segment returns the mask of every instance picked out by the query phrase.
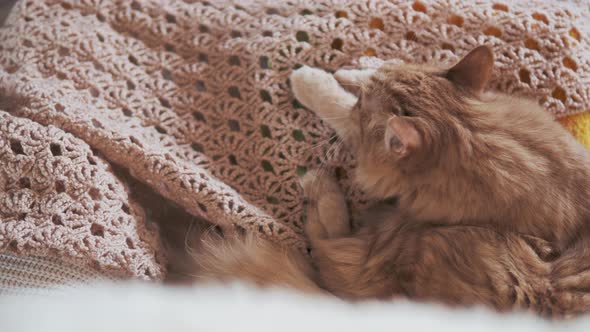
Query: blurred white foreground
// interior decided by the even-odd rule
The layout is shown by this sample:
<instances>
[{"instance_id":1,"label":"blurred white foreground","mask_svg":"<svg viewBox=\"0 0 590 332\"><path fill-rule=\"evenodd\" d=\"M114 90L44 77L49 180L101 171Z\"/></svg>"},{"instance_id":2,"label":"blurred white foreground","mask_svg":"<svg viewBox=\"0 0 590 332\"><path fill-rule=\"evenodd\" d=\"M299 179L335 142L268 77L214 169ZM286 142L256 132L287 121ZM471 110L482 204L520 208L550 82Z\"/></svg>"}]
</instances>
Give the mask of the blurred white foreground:
<instances>
[{"instance_id":1,"label":"blurred white foreground","mask_svg":"<svg viewBox=\"0 0 590 332\"><path fill-rule=\"evenodd\" d=\"M406 302L350 304L327 298L311 298L278 289L265 291L238 285L229 287L207 286L184 288L174 288L155 285L131 283L132 284L102 285L33 296L4 296L0 298L0 331L12 332L37 331L51 332L134 331L149 332L162 331L171 332L194 331L230 331L283 332L336 331L340 332L383 331L403 332L432 331L466 332L481 331L523 332L562 331L590 331L590 319L586 318L562 323L550 323L527 314L498 315L485 310L450 310L436 306L415 304Z\"/></svg>"}]
</instances>

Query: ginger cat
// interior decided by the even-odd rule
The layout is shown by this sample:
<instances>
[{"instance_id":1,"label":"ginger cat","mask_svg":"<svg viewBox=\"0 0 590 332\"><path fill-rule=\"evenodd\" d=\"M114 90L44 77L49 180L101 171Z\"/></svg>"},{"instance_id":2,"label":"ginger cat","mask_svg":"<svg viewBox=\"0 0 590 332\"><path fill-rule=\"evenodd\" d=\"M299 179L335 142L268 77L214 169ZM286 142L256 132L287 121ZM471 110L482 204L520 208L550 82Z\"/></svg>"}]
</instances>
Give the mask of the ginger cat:
<instances>
[{"instance_id":1,"label":"ginger cat","mask_svg":"<svg viewBox=\"0 0 590 332\"><path fill-rule=\"evenodd\" d=\"M354 149L357 160L356 181L367 193L379 199L399 196L400 209L420 221L433 221L450 224L466 222L479 225L490 225L503 230L512 230L555 242L562 250L582 231L590 227L590 204L584 204L590 196L590 153L534 102L501 94L482 92L493 70L493 56L489 48L482 46L474 50L450 70L405 65L385 64L371 75L351 75L346 71L336 74L344 85L361 86L359 98L343 91L337 79L322 71L306 67L300 69L291 76L294 94L298 100L325 120Z\"/></svg>"},{"instance_id":2,"label":"ginger cat","mask_svg":"<svg viewBox=\"0 0 590 332\"><path fill-rule=\"evenodd\" d=\"M346 299L389 299L401 296L456 305L485 304L501 310L529 308L546 316L561 316L587 312L590 308L590 297L585 291L590 285L590 247L586 238L590 222L590 154L546 112L529 100L483 91L493 71L493 54L487 46L481 46L472 51L450 69L386 63L376 70L342 70L333 75L318 69L303 67L295 71L290 78L295 98L329 124L354 151L357 162L355 180L366 193L377 199L398 198L398 207L374 207L361 216L360 229L351 229L344 196L333 176L311 171L303 177L302 186L308 199L306 233L310 241L316 270L305 264L298 254L277 247L261 239L244 241L230 237L207 246L200 258L201 275L216 279L244 279L263 285L283 285L313 292L328 292Z\"/></svg>"}]
</instances>

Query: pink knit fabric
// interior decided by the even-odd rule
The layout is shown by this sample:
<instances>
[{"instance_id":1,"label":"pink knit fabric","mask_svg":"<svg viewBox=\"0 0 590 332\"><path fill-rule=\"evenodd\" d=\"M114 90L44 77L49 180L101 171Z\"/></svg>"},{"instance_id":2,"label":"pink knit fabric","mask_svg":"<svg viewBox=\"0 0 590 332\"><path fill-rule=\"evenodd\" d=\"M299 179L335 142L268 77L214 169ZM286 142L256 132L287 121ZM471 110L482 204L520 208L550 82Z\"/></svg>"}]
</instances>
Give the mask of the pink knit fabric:
<instances>
[{"instance_id":1,"label":"pink knit fabric","mask_svg":"<svg viewBox=\"0 0 590 332\"><path fill-rule=\"evenodd\" d=\"M0 33L0 88L5 100L26 100L26 106L7 108L0 116L0 246L19 253L54 254L81 260L129 275L158 278L163 274L156 237L148 230L142 209L127 197L124 176L114 174L105 162L117 164L129 170L131 175L190 212L228 229L237 228L258 232L287 245L305 248L301 227L304 221L297 178L308 169L324 165L336 171L355 208L365 204L362 194L352 189L349 174L354 165L351 155L331 139L332 130L292 99L287 79L293 68L305 64L330 70L378 60L364 56L413 62L451 63L472 48L483 43L494 46L498 66L492 85L505 92L533 94L555 117L590 110L590 53L587 5L549 1L448 1L322 0L316 1L234 0L197 1L163 0L130 1L100 0L21 0Z\"/></svg>"},{"instance_id":2,"label":"pink knit fabric","mask_svg":"<svg viewBox=\"0 0 590 332\"><path fill-rule=\"evenodd\" d=\"M155 230L146 228L145 217L142 209L129 199L124 184L112 174L112 169L82 141L52 126L44 127L29 120L13 117L4 112L0 112L0 228L0 245L16 252L31 255L51 255L64 256L70 260L97 267L123 277L159 278L164 273L156 258L159 245Z\"/></svg>"}]
</instances>

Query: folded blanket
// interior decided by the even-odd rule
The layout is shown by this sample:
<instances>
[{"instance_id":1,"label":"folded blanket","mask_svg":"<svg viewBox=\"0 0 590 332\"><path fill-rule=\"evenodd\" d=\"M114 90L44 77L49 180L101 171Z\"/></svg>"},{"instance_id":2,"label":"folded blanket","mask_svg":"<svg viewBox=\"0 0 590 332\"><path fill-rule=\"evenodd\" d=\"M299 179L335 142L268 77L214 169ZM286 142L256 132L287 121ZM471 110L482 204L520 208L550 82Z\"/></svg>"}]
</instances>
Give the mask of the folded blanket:
<instances>
[{"instance_id":1,"label":"folded blanket","mask_svg":"<svg viewBox=\"0 0 590 332\"><path fill-rule=\"evenodd\" d=\"M20 257L10 254L0 254L0 297L11 295L46 295L58 293L64 290L70 290L100 282L119 280L113 276L109 276L102 271L98 271L94 269L80 265L69 264L57 258L45 256L36 256Z\"/></svg>"},{"instance_id":2,"label":"folded blanket","mask_svg":"<svg viewBox=\"0 0 590 332\"><path fill-rule=\"evenodd\" d=\"M122 277L162 279L165 270L157 234L148 213L159 205L141 204L128 189L128 179L135 178L195 216L203 217L225 229L255 232L283 244L305 249L301 226L304 221L297 178L309 169L322 165L335 170L354 208L364 207L368 200L351 186L349 173L355 162L345 147L332 144L330 128L292 99L287 79L292 69L302 64L333 70L346 66L359 66L372 57L421 63L430 62L450 64L478 44L492 45L497 56L497 69L491 86L505 92L530 94L589 147L590 72L589 7L581 2L528 1L515 3L496 1L459 2L442 0L400 1L370 0L316 1L168 0L122 1L80 0L20 1L0 31L0 202L0 248L19 255L48 256Z\"/></svg>"}]
</instances>

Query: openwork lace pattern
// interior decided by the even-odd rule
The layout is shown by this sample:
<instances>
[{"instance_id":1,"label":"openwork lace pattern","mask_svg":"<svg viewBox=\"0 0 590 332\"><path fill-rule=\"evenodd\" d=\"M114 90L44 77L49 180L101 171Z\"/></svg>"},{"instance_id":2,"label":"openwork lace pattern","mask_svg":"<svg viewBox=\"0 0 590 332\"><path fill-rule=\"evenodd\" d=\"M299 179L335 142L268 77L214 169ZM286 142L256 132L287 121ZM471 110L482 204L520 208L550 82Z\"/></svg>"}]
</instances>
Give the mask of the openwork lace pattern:
<instances>
[{"instance_id":1,"label":"openwork lace pattern","mask_svg":"<svg viewBox=\"0 0 590 332\"><path fill-rule=\"evenodd\" d=\"M147 279L158 278L164 274L159 262L159 245L156 230L148 228L142 209L129 198L124 184L113 175L109 165L94 153L85 143L54 127L44 127L29 120L13 117L0 111L0 245L16 253L65 257L65 261L75 262L125 277L133 276ZM90 265L87 258L93 258Z\"/></svg>"},{"instance_id":2,"label":"openwork lace pattern","mask_svg":"<svg viewBox=\"0 0 590 332\"><path fill-rule=\"evenodd\" d=\"M498 68L491 84L502 92L530 94L558 118L590 110L590 54L587 4L546 1L426 1L344 0L294 1L88 0L26 0L20 1L0 33L0 87L5 99L26 100L25 106L7 107L0 116L0 245L13 251L37 253L53 251L69 257L86 258L100 266L117 269L133 275L155 278L162 274L162 262L157 261L159 247L146 222L142 207L128 198L124 176L114 175L108 163L126 168L131 175L197 217L201 216L223 228L257 232L284 245L306 248L302 232L304 220L297 177L320 165L336 173L355 209L368 203L351 184L352 157L321 121L292 98L287 78L293 69L304 64L332 70L378 63L377 59L396 59L407 62L450 64L474 47L484 43L494 47Z\"/></svg>"}]
</instances>

